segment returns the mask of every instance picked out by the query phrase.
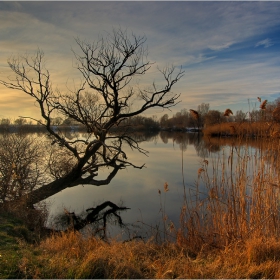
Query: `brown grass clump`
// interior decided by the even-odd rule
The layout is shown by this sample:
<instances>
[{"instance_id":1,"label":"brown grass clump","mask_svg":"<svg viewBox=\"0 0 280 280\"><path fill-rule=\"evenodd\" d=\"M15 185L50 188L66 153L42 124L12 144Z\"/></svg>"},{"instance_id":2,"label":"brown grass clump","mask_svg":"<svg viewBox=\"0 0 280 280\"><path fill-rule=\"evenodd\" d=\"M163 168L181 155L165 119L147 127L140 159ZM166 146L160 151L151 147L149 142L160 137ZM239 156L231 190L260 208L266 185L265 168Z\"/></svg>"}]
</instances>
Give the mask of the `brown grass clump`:
<instances>
[{"instance_id":1,"label":"brown grass clump","mask_svg":"<svg viewBox=\"0 0 280 280\"><path fill-rule=\"evenodd\" d=\"M261 264L268 261L279 262L280 260L280 241L273 237L271 239L267 240L265 238L259 237L249 241L245 245L248 262L252 264L252 263L260 265Z\"/></svg>"},{"instance_id":2,"label":"brown grass clump","mask_svg":"<svg viewBox=\"0 0 280 280\"><path fill-rule=\"evenodd\" d=\"M91 278L124 279L165 278L175 278L180 277L195 278L198 274L193 270L191 262L187 255L187 250L180 248L175 244L167 243L169 244L158 245L152 242L133 241L124 243L113 241L109 244L94 238L85 239L79 233L69 232L58 236L54 236L41 243L40 248L43 252L41 256L41 262L44 264L39 275L37 270L37 275L41 278Z\"/></svg>"},{"instance_id":3,"label":"brown grass clump","mask_svg":"<svg viewBox=\"0 0 280 280\"><path fill-rule=\"evenodd\" d=\"M232 125L229 126L230 130L230 134L235 135L236 135L236 130L234 126Z\"/></svg>"},{"instance_id":4,"label":"brown grass clump","mask_svg":"<svg viewBox=\"0 0 280 280\"><path fill-rule=\"evenodd\" d=\"M30 254L26 254L19 265L22 275L31 278L72 278L127 279L168 279L179 278L190 279L213 278L219 279L230 278L280 278L280 264L279 257L280 243L274 239L263 241L259 239L248 240L243 244L237 243L233 246L228 246L222 249L213 248L205 246L195 253L188 249L184 244L166 243L159 245L152 242L134 241L123 243L113 241L109 244L94 238L85 239L79 233L70 232L54 236L44 242L40 245L36 260Z\"/></svg>"},{"instance_id":5,"label":"brown grass clump","mask_svg":"<svg viewBox=\"0 0 280 280\"><path fill-rule=\"evenodd\" d=\"M190 190L190 198L182 208L181 215L181 226L177 234L177 242L181 247L185 247L196 256L197 261L201 259L204 264L204 273L201 278L280 278L280 232L279 228L280 216L279 198L280 192L280 176L279 172L280 162L280 151L279 140L275 139L270 141L259 141L258 148L252 151L246 140L244 147L240 145L242 139L231 139L231 146L227 152L223 149L219 156L213 158L211 163L203 161L202 167L198 169L198 176L196 187Z\"/></svg>"},{"instance_id":6,"label":"brown grass clump","mask_svg":"<svg viewBox=\"0 0 280 280\"><path fill-rule=\"evenodd\" d=\"M18 269L22 278L46 278L63 279L68 278L89 279L152 279L164 279L183 278L188 279L217 278L280 278L280 265L279 256L280 246L279 241L273 238L266 240L258 238L233 244L222 249L213 248L205 245L196 253L189 250L185 243L164 243L160 245L152 242L134 241L124 243L113 241L109 244L94 238L84 238L80 233L68 232L61 235L55 235L41 243L35 252L25 251L19 264Z\"/></svg>"}]
</instances>

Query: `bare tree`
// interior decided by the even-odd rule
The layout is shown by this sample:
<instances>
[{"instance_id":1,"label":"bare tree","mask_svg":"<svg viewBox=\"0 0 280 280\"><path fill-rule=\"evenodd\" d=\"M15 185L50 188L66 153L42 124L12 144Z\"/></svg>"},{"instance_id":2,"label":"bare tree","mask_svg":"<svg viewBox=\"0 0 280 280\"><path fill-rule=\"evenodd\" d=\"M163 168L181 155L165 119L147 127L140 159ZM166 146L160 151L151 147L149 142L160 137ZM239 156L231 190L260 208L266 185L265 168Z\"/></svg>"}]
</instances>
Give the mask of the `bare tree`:
<instances>
[{"instance_id":1,"label":"bare tree","mask_svg":"<svg viewBox=\"0 0 280 280\"><path fill-rule=\"evenodd\" d=\"M0 121L0 125L3 126L8 126L12 123L11 122L9 118L2 118Z\"/></svg>"},{"instance_id":2,"label":"bare tree","mask_svg":"<svg viewBox=\"0 0 280 280\"><path fill-rule=\"evenodd\" d=\"M164 114L160 119L160 125L162 128L166 128L167 122L169 117L168 114Z\"/></svg>"},{"instance_id":3,"label":"bare tree","mask_svg":"<svg viewBox=\"0 0 280 280\"><path fill-rule=\"evenodd\" d=\"M23 196L33 191L39 184L43 182L43 177L44 171L41 167L43 166L42 162L44 156L42 146L39 139L26 134L6 133L0 135L0 203L4 203L6 201L14 200Z\"/></svg>"},{"instance_id":4,"label":"bare tree","mask_svg":"<svg viewBox=\"0 0 280 280\"><path fill-rule=\"evenodd\" d=\"M27 120L24 118L19 118L15 120L14 119L14 124L16 125L20 125L19 126L27 124Z\"/></svg>"},{"instance_id":5,"label":"bare tree","mask_svg":"<svg viewBox=\"0 0 280 280\"><path fill-rule=\"evenodd\" d=\"M126 31L114 29L112 33L91 44L77 39L76 41L81 53L74 52L77 63L76 67L82 76L82 83L78 88L65 92L53 89L49 71L45 68L44 53L39 49L34 57L28 55L11 58L8 62L10 68L14 74L14 77L0 83L9 88L20 91L34 98L39 108L43 121L35 120L47 129L48 133L52 140L52 144L60 146L60 151L66 151L69 165L65 172L55 172L54 179L24 197L28 204L34 204L68 187L72 187L81 184L103 185L109 183L119 170L131 166L140 168L144 166L136 166L128 160L123 148L124 142L132 148L145 153L134 139L125 134L114 136L109 134L110 129L126 119L140 114L147 110L155 107L168 108L177 104L181 95L170 92L172 88L183 75L183 71L172 66L159 71L162 76L163 83L160 87L154 82L149 88L143 89L137 87L134 80L147 73L152 64L147 58L147 51L145 46L146 38L130 35ZM51 121L54 116L59 116L72 119L87 129L88 135L85 139L67 139L63 133L52 128ZM98 170L105 166L111 169L106 179L97 179ZM137 102L138 108L130 105Z\"/></svg>"},{"instance_id":6,"label":"bare tree","mask_svg":"<svg viewBox=\"0 0 280 280\"><path fill-rule=\"evenodd\" d=\"M217 110L210 110L205 116L205 121L204 121L206 126L212 125L214 124L221 123L225 118L221 112Z\"/></svg>"},{"instance_id":7,"label":"bare tree","mask_svg":"<svg viewBox=\"0 0 280 280\"><path fill-rule=\"evenodd\" d=\"M247 114L245 113L241 110L237 110L234 118L235 122L245 122L246 120Z\"/></svg>"},{"instance_id":8,"label":"bare tree","mask_svg":"<svg viewBox=\"0 0 280 280\"><path fill-rule=\"evenodd\" d=\"M209 111L210 105L209 107L209 103L201 103L199 106L198 104L197 111L199 114L198 127L202 127L204 126L205 118Z\"/></svg>"}]
</instances>

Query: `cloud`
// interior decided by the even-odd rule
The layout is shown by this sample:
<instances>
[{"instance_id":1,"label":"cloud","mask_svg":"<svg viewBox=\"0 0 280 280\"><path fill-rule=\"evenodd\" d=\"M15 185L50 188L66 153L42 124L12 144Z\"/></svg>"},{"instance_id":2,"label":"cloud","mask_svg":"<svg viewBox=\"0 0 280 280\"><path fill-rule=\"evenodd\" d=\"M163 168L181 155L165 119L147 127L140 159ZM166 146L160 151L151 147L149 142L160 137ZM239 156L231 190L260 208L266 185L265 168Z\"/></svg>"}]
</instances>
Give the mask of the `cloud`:
<instances>
[{"instance_id":1,"label":"cloud","mask_svg":"<svg viewBox=\"0 0 280 280\"><path fill-rule=\"evenodd\" d=\"M215 45L209 46L209 49L216 51L220 51L228 48L235 43L233 42L227 42L229 43L225 43L220 45Z\"/></svg>"},{"instance_id":2,"label":"cloud","mask_svg":"<svg viewBox=\"0 0 280 280\"><path fill-rule=\"evenodd\" d=\"M70 82L79 74L73 67L75 60L71 49L77 50L75 39L78 35L81 40L85 39L90 43L97 39L99 34L104 34L111 31L113 27L127 28L128 33L133 32L138 36L146 35L149 55L148 59L155 64L141 82L141 86L151 81L162 81L157 77L156 64L161 68L169 64L177 66L183 65L186 74L174 88L177 92L182 92L182 106L195 108L204 97L218 104L240 100L243 93L244 99L255 95L272 94L279 91L279 51L271 48L269 54L264 48L270 47L278 38L280 22L280 2L267 2L262 1L252 2L211 2L190 1L150 2L140 1L117 2L75 1L65 2L61 1L55 2L9 2L1 1L0 6L0 74L3 79L11 74L7 72L7 58L14 54L34 53L38 47L44 51L54 87L58 86L61 90L65 90L66 81ZM1 115L19 115L14 106L19 103L12 99L11 103L1 107ZM8 101L12 91L0 86L0 97L2 104ZM27 103L23 106L30 109L34 105L31 101L30 107ZM257 38L268 38L258 42Z\"/></svg>"},{"instance_id":3,"label":"cloud","mask_svg":"<svg viewBox=\"0 0 280 280\"><path fill-rule=\"evenodd\" d=\"M188 57L187 61L185 62L188 64L194 64L201 63L205 61L211 60L215 58L215 56L207 57L206 55L199 53L201 54L199 54L196 56L192 56Z\"/></svg>"},{"instance_id":4,"label":"cloud","mask_svg":"<svg viewBox=\"0 0 280 280\"><path fill-rule=\"evenodd\" d=\"M255 47L264 46L264 48L267 48L274 45L271 41L271 39L267 38L267 39L260 41L257 43L256 43Z\"/></svg>"}]
</instances>

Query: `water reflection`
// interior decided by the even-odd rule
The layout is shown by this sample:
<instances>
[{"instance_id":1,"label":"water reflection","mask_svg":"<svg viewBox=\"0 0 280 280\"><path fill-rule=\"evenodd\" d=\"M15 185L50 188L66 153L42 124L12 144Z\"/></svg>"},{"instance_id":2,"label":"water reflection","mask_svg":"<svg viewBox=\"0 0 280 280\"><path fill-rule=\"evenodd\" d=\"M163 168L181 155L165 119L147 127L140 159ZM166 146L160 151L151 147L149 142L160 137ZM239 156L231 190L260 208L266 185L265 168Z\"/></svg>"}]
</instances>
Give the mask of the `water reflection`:
<instances>
[{"instance_id":1,"label":"water reflection","mask_svg":"<svg viewBox=\"0 0 280 280\"><path fill-rule=\"evenodd\" d=\"M203 184L202 180L198 178L198 171L205 159L209 161L209 172L211 172L214 166L218 178L222 172L222 168L226 168L231 165L235 165L237 158L235 157L231 163L231 152L235 151L236 157L246 155L250 157L261 154L256 151L263 151L263 155L269 156L272 152L276 161L278 159L279 141L269 146L268 141L261 141L254 139L214 138L203 138L202 134L194 133L175 133L163 131L158 134L151 133L144 136L140 134L136 134L132 136L142 141L141 147L149 151L148 156L130 151L127 156L136 164L146 164L146 168L142 170L137 170L130 168L119 173L110 185L101 187L89 186L81 186L71 190L66 190L52 199L52 213L59 212L64 206L76 211L81 211L87 208L102 203L105 199L118 203L122 201L124 205L132 209L122 214L124 221L130 224L142 226L138 229L132 229L136 235L149 236L153 229L163 229L163 217L167 216L167 221L172 221L177 228L179 225L179 219L184 200L184 182L187 189L187 196L194 194L192 190L196 190L198 181L201 198L205 198L209 195L207 189ZM169 192L164 192L164 186L167 181ZM249 172L254 172L254 166L250 166ZM222 158L226 159L224 163L219 160ZM150 227L142 227L143 224L152 226ZM187 197L190 199L195 199L195 197ZM226 173L230 176L230 170ZM273 153L271 147L275 148ZM234 166L233 171L235 174L235 168Z\"/></svg>"},{"instance_id":2,"label":"water reflection","mask_svg":"<svg viewBox=\"0 0 280 280\"><path fill-rule=\"evenodd\" d=\"M158 191L167 181L170 187L170 192L166 196L170 198L170 203L166 198L166 209L173 209L173 204L177 203L176 211L170 211L170 216L177 217L182 200L182 178L181 165L183 152L186 170L184 175L188 177L187 182L190 186L195 180L194 176L199 165L199 157L205 157L209 155L209 151L202 138L201 134L196 133L162 132L158 133L153 131L149 131L144 133L135 132L129 136L141 143L141 147L149 152L147 157L143 154L129 150L127 151L127 155L132 162L137 165L147 164L145 170L137 170L130 168L119 173L110 185L101 187L91 186L87 185L66 189L47 199L47 203L50 204L50 210L51 216L63 211L64 208L77 213L108 200L118 203L124 200L124 204L135 210L127 212L128 220L132 223L140 219L148 223L154 224L158 217L153 217L152 213L158 213L160 209ZM70 140L80 139L81 138L86 139L89 134L81 132L67 130L63 132L65 137ZM50 139L41 132L28 135L36 139L40 138L41 143L45 142L45 147L53 147L50 145ZM99 177L103 176L106 170L99 171ZM49 225L51 226L53 218L49 218ZM44 150L46 153L50 152L49 148Z\"/></svg>"},{"instance_id":3,"label":"water reflection","mask_svg":"<svg viewBox=\"0 0 280 280\"><path fill-rule=\"evenodd\" d=\"M78 214L83 212L87 208L93 207L107 200L109 200L117 204L121 202L127 207L132 209L122 214L123 219L126 223L137 225L145 223L154 226L162 224L162 211L163 205L165 213L168 217L177 226L182 205L184 192L183 177L184 175L186 188L192 187L197 178L197 171L201 164L201 161L206 158L213 152L212 145L203 141L203 136L198 133L186 133L161 131L160 133L151 132L144 133L134 133L129 135L141 143L140 146L148 152L147 156L143 154L129 150L127 152L127 158L136 165L141 165L145 162L145 168L141 170L130 168L120 171L114 179L109 185L100 187L86 185L64 190L47 200L51 204L50 211L51 215L55 215L61 212L65 208ZM169 191L164 193L164 185L167 182L169 186ZM99 171L99 176L102 176L103 171ZM182 159L184 163L182 175ZM49 224L50 226L52 221L50 218ZM139 229L135 234L139 235ZM161 189L161 195L158 193ZM140 233L143 234L143 228Z\"/></svg>"},{"instance_id":4,"label":"water reflection","mask_svg":"<svg viewBox=\"0 0 280 280\"><path fill-rule=\"evenodd\" d=\"M196 188L196 183L198 180L198 171L204 159L209 160L217 155L221 152L228 157L232 147L240 149L243 146L249 147L253 150L259 149L264 151L264 155L268 157L272 155L276 162L278 159L279 141L277 140L272 146L268 146L268 142L254 139L216 138L204 138L202 134L198 133L192 133L172 132L162 131L158 133L152 131L144 133L134 133L129 136L140 142L141 148L148 151L147 155L128 149L127 156L131 162L136 165L141 165L145 162L145 168L141 170L137 169L129 168L120 171L109 185L101 186L82 185L75 187L66 189L50 197L45 201L49 206L49 211L50 215L47 226L54 227L54 217L62 213L65 209L78 215L87 209L101 204L105 201L111 201L119 205L123 205L131 209L129 211L122 213L124 223L139 226L147 224L154 228L162 226L163 222L163 210L169 221L173 221L175 227L179 225L179 218L184 199L184 185L188 189L187 194L191 193L189 190ZM86 133L66 131L65 135L68 139L85 138L89 137ZM145 235L149 236L151 232L140 227L132 230L137 235ZM98 177L102 177L106 173L106 170L100 170ZM164 192L164 183L168 183L169 192ZM121 234L127 234L127 232L117 232ZM32 134L35 138L39 134ZM49 141L47 136L44 141ZM39 137L43 138L41 132ZM114 227L112 232L116 232ZM273 151L271 147L276 148Z\"/></svg>"},{"instance_id":5,"label":"water reflection","mask_svg":"<svg viewBox=\"0 0 280 280\"><path fill-rule=\"evenodd\" d=\"M163 143L167 144L169 140L171 140L173 144L174 143L178 144L181 150L185 151L186 150L188 145L190 145L194 146L195 150L197 151L197 155L202 158L204 158L209 157L210 153L216 152L220 151L220 146L209 142L205 142L203 139L203 134L201 133L188 133L176 132L160 131L159 135Z\"/></svg>"}]
</instances>

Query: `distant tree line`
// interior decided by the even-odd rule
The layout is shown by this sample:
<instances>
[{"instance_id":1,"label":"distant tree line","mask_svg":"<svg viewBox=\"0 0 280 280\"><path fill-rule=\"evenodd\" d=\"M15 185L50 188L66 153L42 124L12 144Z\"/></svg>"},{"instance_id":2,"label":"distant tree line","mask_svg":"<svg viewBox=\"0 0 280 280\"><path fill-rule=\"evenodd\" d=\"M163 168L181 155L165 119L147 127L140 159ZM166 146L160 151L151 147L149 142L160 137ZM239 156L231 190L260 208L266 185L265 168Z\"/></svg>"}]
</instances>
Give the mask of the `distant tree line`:
<instances>
[{"instance_id":1,"label":"distant tree line","mask_svg":"<svg viewBox=\"0 0 280 280\"><path fill-rule=\"evenodd\" d=\"M255 106L250 112L244 112L241 110L237 110L235 114L225 115L225 113L217 110L211 110L209 103L202 103L197 106L196 110L189 109L184 109L170 116L167 113L161 116L159 119L154 115L150 117L139 115L125 119L120 123L112 128L112 131L117 130L145 131L150 130L154 131L163 130L185 130L188 128L197 128L199 129L219 123L230 122L254 122L271 121L280 122L280 98L278 98L272 102L267 102L267 100L262 100L258 97L257 101L259 106ZM40 124L41 120L36 123L33 122L24 118L18 118L14 120L7 118L2 118L0 121L0 129L9 126L36 126ZM51 125L56 126L63 126L67 127L72 126L79 126L79 123L75 120L69 117L66 118L56 117L51 119Z\"/></svg>"},{"instance_id":2,"label":"distant tree line","mask_svg":"<svg viewBox=\"0 0 280 280\"><path fill-rule=\"evenodd\" d=\"M6 131L13 132L18 131L24 129L22 130L26 132L39 131L46 131L46 130L44 126L42 126L43 121L39 120L35 122L26 118L18 118L13 120L9 118L3 118L1 119L0 120L0 132ZM69 118L62 119L61 117L51 118L51 126L60 126L58 127L68 130L66 129L71 129L72 126L81 126L76 121L68 117Z\"/></svg>"},{"instance_id":3,"label":"distant tree line","mask_svg":"<svg viewBox=\"0 0 280 280\"><path fill-rule=\"evenodd\" d=\"M19 126L24 125L39 125L42 121L43 120L39 120L37 123L29 119L20 117L18 118L13 120L9 118L4 118L0 119L0 124L1 126L10 125L15 125ZM56 117L51 119L51 124L54 125L72 125L77 124L74 120L70 118L66 118L64 119L60 117Z\"/></svg>"},{"instance_id":4,"label":"distant tree line","mask_svg":"<svg viewBox=\"0 0 280 280\"><path fill-rule=\"evenodd\" d=\"M232 114L232 110L228 109L224 112L216 110L211 110L209 103L201 103L195 110L191 109L190 110L184 109L176 113L170 118L168 114L164 114L159 120L159 124L161 129L166 130L184 130L187 128L199 128L201 129L213 125L226 122L261 122L265 121L270 122L272 121L276 122L280 122L280 98L277 98L274 102L269 102L258 97L256 102L257 106L256 106L249 112L244 112L241 110L237 110L235 114Z\"/></svg>"}]
</instances>

